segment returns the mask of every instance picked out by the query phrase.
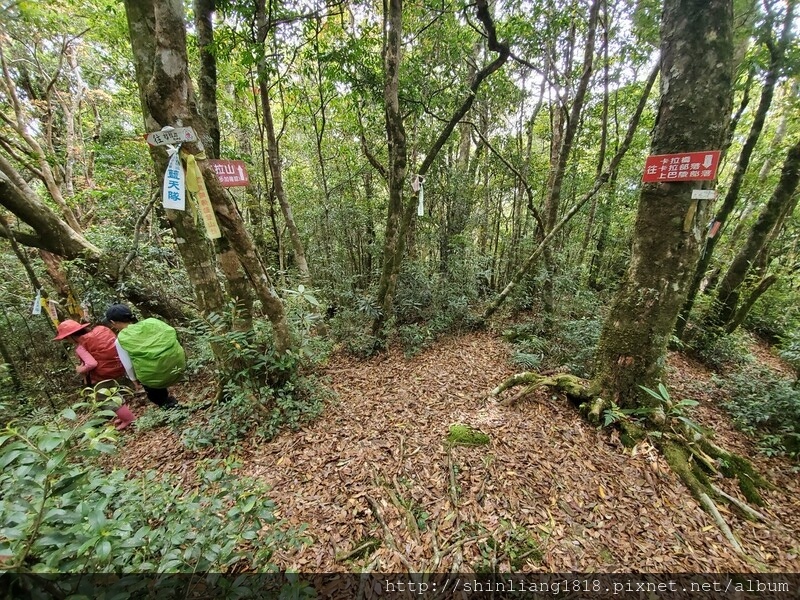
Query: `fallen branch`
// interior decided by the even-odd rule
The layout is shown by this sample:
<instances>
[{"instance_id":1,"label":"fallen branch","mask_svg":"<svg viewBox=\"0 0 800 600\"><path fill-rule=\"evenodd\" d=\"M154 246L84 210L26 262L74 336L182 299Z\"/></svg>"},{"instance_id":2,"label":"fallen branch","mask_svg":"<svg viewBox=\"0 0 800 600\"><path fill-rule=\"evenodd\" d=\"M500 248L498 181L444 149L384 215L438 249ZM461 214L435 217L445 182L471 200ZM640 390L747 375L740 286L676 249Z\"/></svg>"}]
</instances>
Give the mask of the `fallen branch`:
<instances>
[{"instance_id":1,"label":"fallen branch","mask_svg":"<svg viewBox=\"0 0 800 600\"><path fill-rule=\"evenodd\" d=\"M368 495L364 495L370 505L374 516L383 529L386 543L395 551L399 559L406 567L409 571L409 573L414 573L416 571L408 560L405 555L402 554L397 546L393 536L385 521L382 516L379 506L375 500Z\"/></svg>"},{"instance_id":2,"label":"fallen branch","mask_svg":"<svg viewBox=\"0 0 800 600\"><path fill-rule=\"evenodd\" d=\"M452 447L448 445L447 449L449 480L449 492L451 503L455 511L456 527L459 523L459 518L458 495L455 469L452 458Z\"/></svg>"}]
</instances>

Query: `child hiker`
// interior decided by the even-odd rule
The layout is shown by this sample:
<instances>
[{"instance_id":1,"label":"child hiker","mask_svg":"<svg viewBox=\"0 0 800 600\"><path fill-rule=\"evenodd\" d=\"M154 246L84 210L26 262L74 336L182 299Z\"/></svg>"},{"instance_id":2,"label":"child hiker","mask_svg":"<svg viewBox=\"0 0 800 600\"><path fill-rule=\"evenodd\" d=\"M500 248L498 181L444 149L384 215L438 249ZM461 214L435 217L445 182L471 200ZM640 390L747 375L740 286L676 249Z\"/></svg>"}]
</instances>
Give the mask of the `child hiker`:
<instances>
[{"instance_id":1,"label":"child hiker","mask_svg":"<svg viewBox=\"0 0 800 600\"><path fill-rule=\"evenodd\" d=\"M116 346L119 357L130 379L134 382L138 380L146 392L149 400L162 408L172 408L178 406L177 400L169 394L168 386L177 382L182 376L186 366L184 349L179 344L175 329L158 319L150 318L138 321L128 306L121 304L113 304L106 310L106 320L114 330L118 332Z\"/></svg>"},{"instance_id":2,"label":"child hiker","mask_svg":"<svg viewBox=\"0 0 800 600\"><path fill-rule=\"evenodd\" d=\"M86 385L97 386L97 390L112 387L119 388L126 373L116 351L116 336L109 328L99 325L89 329L89 323L82 324L68 319L60 323L57 328L57 334L53 341L65 340L75 345L75 352L81 363L76 367L76 371L84 376ZM135 416L124 402L120 407L115 409L116 415L114 422L117 429L122 430L135 420Z\"/></svg>"}]
</instances>

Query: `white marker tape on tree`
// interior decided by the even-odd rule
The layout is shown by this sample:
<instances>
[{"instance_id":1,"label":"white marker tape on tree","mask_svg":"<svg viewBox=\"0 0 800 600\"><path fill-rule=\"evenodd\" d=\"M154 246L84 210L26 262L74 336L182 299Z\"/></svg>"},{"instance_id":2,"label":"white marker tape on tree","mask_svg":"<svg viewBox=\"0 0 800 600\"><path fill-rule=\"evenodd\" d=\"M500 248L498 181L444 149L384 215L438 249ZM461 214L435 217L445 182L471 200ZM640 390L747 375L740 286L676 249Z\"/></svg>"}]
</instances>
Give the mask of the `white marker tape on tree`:
<instances>
[{"instance_id":1,"label":"white marker tape on tree","mask_svg":"<svg viewBox=\"0 0 800 600\"><path fill-rule=\"evenodd\" d=\"M169 149L170 157L165 174L164 179L162 193L162 203L164 208L185 211L185 178L179 154L180 144L178 147L173 149Z\"/></svg>"}]
</instances>

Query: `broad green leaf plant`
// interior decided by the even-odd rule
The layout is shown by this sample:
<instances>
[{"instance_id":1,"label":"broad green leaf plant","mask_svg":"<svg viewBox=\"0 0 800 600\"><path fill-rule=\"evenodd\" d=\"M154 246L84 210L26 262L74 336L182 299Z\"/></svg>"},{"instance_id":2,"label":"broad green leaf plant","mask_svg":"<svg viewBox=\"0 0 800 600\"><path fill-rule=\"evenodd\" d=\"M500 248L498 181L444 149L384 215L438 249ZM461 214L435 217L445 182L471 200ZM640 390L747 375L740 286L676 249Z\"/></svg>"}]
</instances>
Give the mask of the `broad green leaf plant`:
<instances>
[{"instance_id":1,"label":"broad green leaf plant","mask_svg":"<svg viewBox=\"0 0 800 600\"><path fill-rule=\"evenodd\" d=\"M47 423L21 429L11 422L0 433L0 490L0 569L18 574L18 582L41 573L225 573L244 570L273 571L270 559L275 547L298 543L299 530L285 531L273 514L274 504L267 496L263 484L236 474L238 465L231 459L200 462L192 482L145 468L136 473L102 467L96 458L115 452L118 433L108 423L114 412L100 409L102 402L83 402L61 411ZM68 578L56 580L59 585L71 584Z\"/></svg>"}]
</instances>

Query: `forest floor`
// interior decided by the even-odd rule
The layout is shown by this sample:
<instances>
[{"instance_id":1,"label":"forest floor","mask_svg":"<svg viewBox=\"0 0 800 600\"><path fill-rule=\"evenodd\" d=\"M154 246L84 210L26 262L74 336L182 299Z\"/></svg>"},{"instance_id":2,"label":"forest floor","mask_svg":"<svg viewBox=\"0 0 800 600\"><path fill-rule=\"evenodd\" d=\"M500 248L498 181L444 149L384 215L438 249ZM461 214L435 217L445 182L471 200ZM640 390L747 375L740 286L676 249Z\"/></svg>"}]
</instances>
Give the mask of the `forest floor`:
<instances>
[{"instance_id":1,"label":"forest floor","mask_svg":"<svg viewBox=\"0 0 800 600\"><path fill-rule=\"evenodd\" d=\"M691 418L716 431L718 444L751 458L776 488L764 493L769 524L751 523L720 507L751 561L739 556L653 448L645 443L626 450L613 429L595 429L564 399L541 390L508 407L487 399L488 392L514 371L509 364L510 346L490 333L474 333L444 339L412 359L395 350L366 361L334 354L324 372L337 396L315 422L297 432L285 432L270 442L251 442L238 452L245 473L269 483L278 516L293 525L306 524L310 543L297 550L275 553L274 560L281 569L305 572L351 572L366 569L385 572L549 571L554 572L800 572L800 478L790 461L760 455L751 439L735 429L719 404L720 393L706 368L680 354L670 354L667 383L673 399L691 398L700 401ZM171 429L129 433L117 464L132 468L151 467L178 473L189 473L198 456L186 450ZM491 436L487 446L449 448L446 438L450 424L467 424ZM730 494L742 498L734 481L716 482ZM759 349L759 359L781 368L767 350Z\"/></svg>"}]
</instances>

